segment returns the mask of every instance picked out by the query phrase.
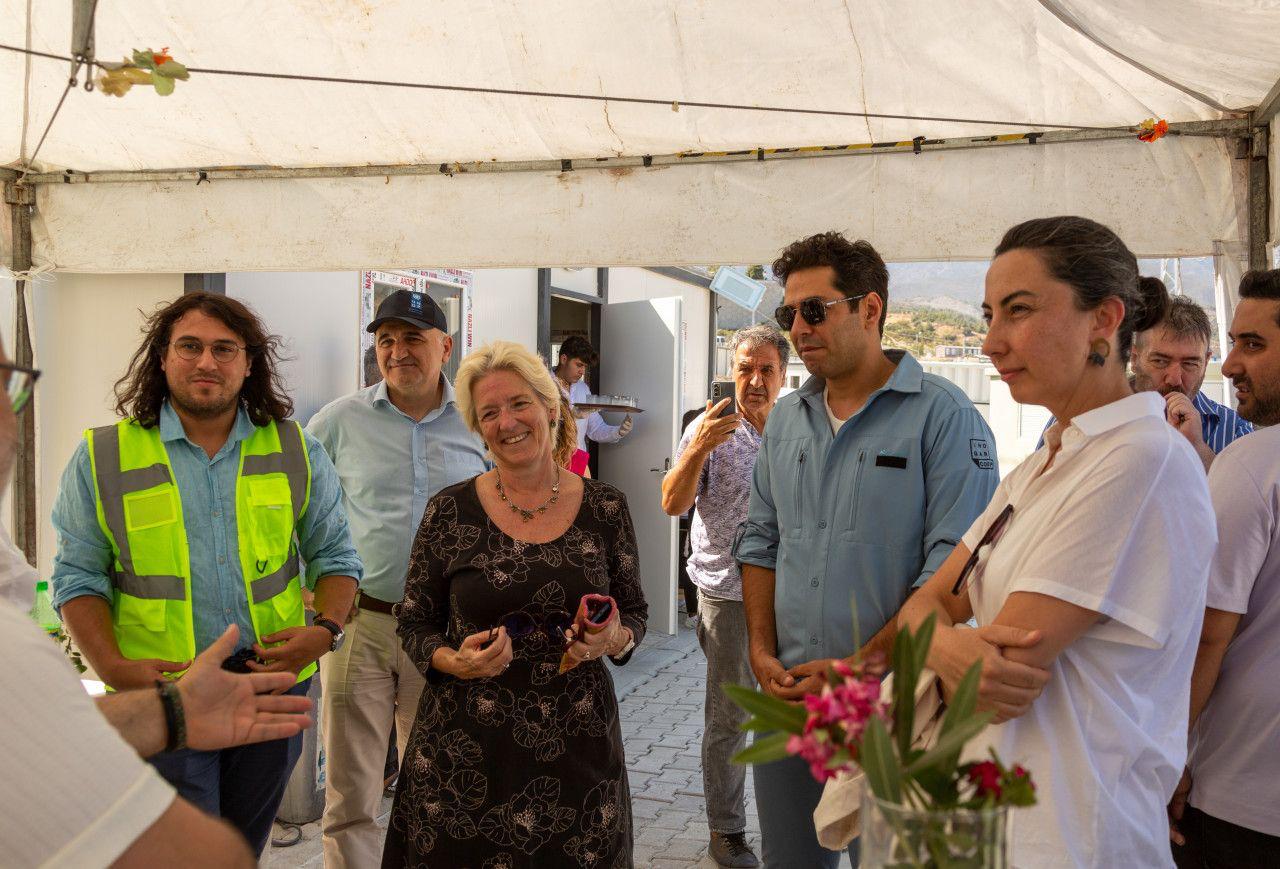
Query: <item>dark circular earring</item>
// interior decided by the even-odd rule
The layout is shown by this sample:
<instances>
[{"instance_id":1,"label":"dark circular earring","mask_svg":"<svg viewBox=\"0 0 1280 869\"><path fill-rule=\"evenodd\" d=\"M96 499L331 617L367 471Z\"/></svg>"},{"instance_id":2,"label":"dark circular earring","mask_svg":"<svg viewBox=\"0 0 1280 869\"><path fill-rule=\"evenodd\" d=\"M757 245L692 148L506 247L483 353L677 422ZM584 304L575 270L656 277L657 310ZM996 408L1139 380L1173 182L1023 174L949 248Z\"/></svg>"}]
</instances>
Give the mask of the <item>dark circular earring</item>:
<instances>
[{"instance_id":1,"label":"dark circular earring","mask_svg":"<svg viewBox=\"0 0 1280 869\"><path fill-rule=\"evenodd\" d=\"M1092 364L1099 367L1104 366L1111 349L1109 343L1103 339L1097 339L1091 345L1091 350L1086 359Z\"/></svg>"}]
</instances>

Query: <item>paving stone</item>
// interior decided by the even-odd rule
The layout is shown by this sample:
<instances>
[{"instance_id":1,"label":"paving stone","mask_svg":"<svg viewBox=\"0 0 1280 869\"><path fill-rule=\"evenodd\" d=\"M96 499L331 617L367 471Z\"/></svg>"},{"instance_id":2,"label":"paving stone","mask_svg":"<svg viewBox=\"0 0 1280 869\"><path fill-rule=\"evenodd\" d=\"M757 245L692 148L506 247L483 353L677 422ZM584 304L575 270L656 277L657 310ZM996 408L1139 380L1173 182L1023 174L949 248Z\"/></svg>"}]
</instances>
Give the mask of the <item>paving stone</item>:
<instances>
[{"instance_id":1,"label":"paving stone","mask_svg":"<svg viewBox=\"0 0 1280 869\"><path fill-rule=\"evenodd\" d=\"M701 772L701 757L697 754L685 753L674 759L668 767L669 769L688 770Z\"/></svg>"},{"instance_id":2,"label":"paving stone","mask_svg":"<svg viewBox=\"0 0 1280 869\"><path fill-rule=\"evenodd\" d=\"M693 861L699 859L708 848L709 843L706 838L697 839L685 838L672 838L668 844L655 854L655 857Z\"/></svg>"},{"instance_id":3,"label":"paving stone","mask_svg":"<svg viewBox=\"0 0 1280 869\"><path fill-rule=\"evenodd\" d=\"M633 832L634 843L655 846L655 856L659 856L674 836L676 831L654 826L647 826Z\"/></svg>"},{"instance_id":4,"label":"paving stone","mask_svg":"<svg viewBox=\"0 0 1280 869\"><path fill-rule=\"evenodd\" d=\"M658 810L656 817L652 821L652 825L681 832L700 819L691 812L665 807Z\"/></svg>"}]
</instances>

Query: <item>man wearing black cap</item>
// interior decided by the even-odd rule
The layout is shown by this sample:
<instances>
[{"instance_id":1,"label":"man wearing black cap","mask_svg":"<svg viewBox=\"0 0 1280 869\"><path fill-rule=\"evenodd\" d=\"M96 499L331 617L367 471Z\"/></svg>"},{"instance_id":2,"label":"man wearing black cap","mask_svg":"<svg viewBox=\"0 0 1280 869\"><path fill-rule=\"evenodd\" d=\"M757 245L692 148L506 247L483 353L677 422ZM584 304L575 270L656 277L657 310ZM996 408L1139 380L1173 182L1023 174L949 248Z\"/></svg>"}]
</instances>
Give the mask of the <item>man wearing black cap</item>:
<instances>
[{"instance_id":1,"label":"man wearing black cap","mask_svg":"<svg viewBox=\"0 0 1280 869\"><path fill-rule=\"evenodd\" d=\"M365 574L343 647L323 659L321 715L327 762L326 806L321 828L325 863L328 868L379 866L384 833L376 824L383 787L384 764L392 721L396 722L400 755L402 759L425 680L401 649L392 608L402 599L412 540L429 498L441 489L486 471L484 446L467 428L456 408L453 387L441 373L453 350L445 315L429 295L400 289L384 300L367 330L375 335L376 361L383 380L321 408L307 427L332 457L340 478L354 542L365 563Z\"/></svg>"}]
</instances>

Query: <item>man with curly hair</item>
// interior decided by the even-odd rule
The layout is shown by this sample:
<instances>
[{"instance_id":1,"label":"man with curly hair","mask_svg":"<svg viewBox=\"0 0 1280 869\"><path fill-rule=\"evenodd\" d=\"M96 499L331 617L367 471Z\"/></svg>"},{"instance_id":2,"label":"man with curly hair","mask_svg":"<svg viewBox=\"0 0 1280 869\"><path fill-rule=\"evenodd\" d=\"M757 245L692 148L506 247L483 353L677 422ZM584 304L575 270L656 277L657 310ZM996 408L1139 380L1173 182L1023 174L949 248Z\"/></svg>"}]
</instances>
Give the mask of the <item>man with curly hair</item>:
<instances>
[{"instance_id":1,"label":"man with curly hair","mask_svg":"<svg viewBox=\"0 0 1280 869\"><path fill-rule=\"evenodd\" d=\"M833 661L863 654L887 653L893 646L896 613L912 590L928 580L990 500L998 482L992 433L969 399L953 383L926 373L910 354L881 346L888 299L888 271L871 244L829 232L794 242L773 264L774 275L785 284L784 304L774 314L812 376L799 390L779 400L769 416L755 463L748 517L733 552L740 565L752 670L764 691L791 702L821 690ZM812 814L823 789L798 757L753 768L765 866L836 866L839 855L818 845Z\"/></svg>"},{"instance_id":2,"label":"man with curly hair","mask_svg":"<svg viewBox=\"0 0 1280 869\"><path fill-rule=\"evenodd\" d=\"M118 423L89 429L63 475L52 518L59 540L52 578L54 604L92 669L114 690L149 688L181 677L196 656L236 624L243 645L223 666L246 671L295 673L291 694L306 694L318 658L336 648L363 569L348 531L337 474L324 449L289 418L293 407L277 380L278 342L246 306L226 296L192 292L160 308L144 323L144 340L116 388ZM149 760L189 802L232 823L261 855L302 743L299 736L213 752L177 747ZM315 618L309 624L304 613L303 584L314 587Z\"/></svg>"}]
</instances>

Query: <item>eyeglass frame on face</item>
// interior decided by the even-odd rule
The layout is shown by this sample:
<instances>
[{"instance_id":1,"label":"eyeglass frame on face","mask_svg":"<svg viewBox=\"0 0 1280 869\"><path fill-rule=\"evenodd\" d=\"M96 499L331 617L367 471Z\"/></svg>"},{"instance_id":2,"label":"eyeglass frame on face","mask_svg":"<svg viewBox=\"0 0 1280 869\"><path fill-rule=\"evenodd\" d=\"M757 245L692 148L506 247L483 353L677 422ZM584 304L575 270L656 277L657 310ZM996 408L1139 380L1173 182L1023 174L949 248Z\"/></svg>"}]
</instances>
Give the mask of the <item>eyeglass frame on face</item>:
<instances>
[{"instance_id":1,"label":"eyeglass frame on face","mask_svg":"<svg viewBox=\"0 0 1280 869\"><path fill-rule=\"evenodd\" d=\"M213 360L221 364L227 364L234 361L241 351L248 351L248 345L241 345L225 340L219 340L206 344L199 339L191 337L183 337L166 343L165 347L172 347L176 355L180 358L187 361L196 361L203 357L206 348L210 350ZM186 355L178 346L183 343L199 345L195 355L191 356ZM229 347L234 351L225 359L219 358L218 351L228 349Z\"/></svg>"},{"instance_id":2,"label":"eyeglass frame on face","mask_svg":"<svg viewBox=\"0 0 1280 869\"><path fill-rule=\"evenodd\" d=\"M1014 506L1010 503L1004 508L984 534L966 561L958 577L951 590L952 596L957 596L968 587L970 577L978 565L982 549L987 546L994 546L1014 513Z\"/></svg>"},{"instance_id":3,"label":"eyeglass frame on face","mask_svg":"<svg viewBox=\"0 0 1280 869\"><path fill-rule=\"evenodd\" d=\"M39 369L23 366L8 362L0 362L0 370L8 370L7 380L12 380L15 375L22 375L25 379L25 388L20 389L15 395L6 382L6 391L9 395L13 412L17 414L28 404L33 394L35 385L42 373ZM23 384L21 378L18 383Z\"/></svg>"},{"instance_id":4,"label":"eyeglass frame on face","mask_svg":"<svg viewBox=\"0 0 1280 869\"><path fill-rule=\"evenodd\" d=\"M856 295L825 301L816 296L809 297L800 301L797 305L782 305L774 310L774 319L784 331L790 331L794 325L797 312L809 326L816 326L826 321L827 315L827 309L842 302L851 301L858 301L871 294L870 290Z\"/></svg>"}]
</instances>

